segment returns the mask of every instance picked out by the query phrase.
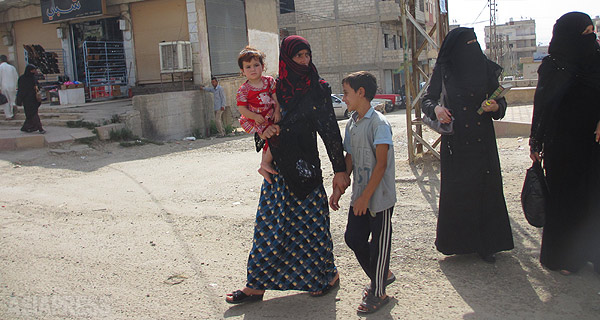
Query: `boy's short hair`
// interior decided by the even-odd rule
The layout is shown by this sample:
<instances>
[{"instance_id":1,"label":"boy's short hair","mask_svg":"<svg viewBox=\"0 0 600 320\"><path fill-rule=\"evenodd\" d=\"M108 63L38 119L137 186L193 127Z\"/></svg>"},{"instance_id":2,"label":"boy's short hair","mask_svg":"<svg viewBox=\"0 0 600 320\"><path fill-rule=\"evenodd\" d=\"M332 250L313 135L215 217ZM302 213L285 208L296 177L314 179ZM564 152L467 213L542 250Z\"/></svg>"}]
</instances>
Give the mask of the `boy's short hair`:
<instances>
[{"instance_id":1,"label":"boy's short hair","mask_svg":"<svg viewBox=\"0 0 600 320\"><path fill-rule=\"evenodd\" d=\"M218 82L218 79L214 76L212 76L211 79L211 81L214 80Z\"/></svg>"},{"instance_id":2,"label":"boy's short hair","mask_svg":"<svg viewBox=\"0 0 600 320\"><path fill-rule=\"evenodd\" d=\"M8 62L7 57L7 56L3 54L1 55L0 56L0 62Z\"/></svg>"},{"instance_id":3,"label":"boy's short hair","mask_svg":"<svg viewBox=\"0 0 600 320\"><path fill-rule=\"evenodd\" d=\"M265 54L258 50L252 47L248 46L246 46L240 53L238 57L238 65L240 69L243 69L243 62L249 62L253 59L257 59L264 68L265 64L264 62L265 58Z\"/></svg>"},{"instance_id":4,"label":"boy's short hair","mask_svg":"<svg viewBox=\"0 0 600 320\"><path fill-rule=\"evenodd\" d=\"M377 88L377 83L376 79L374 75L368 72L364 71L358 71L348 75L342 80L342 84L347 83L353 90L357 91L359 88L363 87L365 91L365 98L370 101L374 98Z\"/></svg>"}]
</instances>

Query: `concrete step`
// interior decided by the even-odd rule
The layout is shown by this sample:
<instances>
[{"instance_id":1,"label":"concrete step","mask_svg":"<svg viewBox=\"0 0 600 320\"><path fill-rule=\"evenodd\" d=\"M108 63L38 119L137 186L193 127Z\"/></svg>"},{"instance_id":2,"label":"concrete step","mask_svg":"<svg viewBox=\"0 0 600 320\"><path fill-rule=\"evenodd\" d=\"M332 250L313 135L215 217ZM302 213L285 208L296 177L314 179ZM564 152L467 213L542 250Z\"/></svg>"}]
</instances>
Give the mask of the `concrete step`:
<instances>
[{"instance_id":1,"label":"concrete step","mask_svg":"<svg viewBox=\"0 0 600 320\"><path fill-rule=\"evenodd\" d=\"M30 133L21 132L18 127L7 129L6 127L0 131L0 151L5 151L27 149L31 148L58 147L65 143L73 143L80 139L96 138L96 135L89 130L84 128L71 128L51 126L45 126L46 134L40 134L36 132Z\"/></svg>"},{"instance_id":2,"label":"concrete step","mask_svg":"<svg viewBox=\"0 0 600 320\"><path fill-rule=\"evenodd\" d=\"M45 119L41 117L40 116L42 124L44 127L49 126L58 126L67 127L67 122L72 121L81 120L79 119L70 120L64 119L57 119L49 118ZM19 127L23 125L24 119L20 119L16 118L15 120L0 120L0 126L13 127Z\"/></svg>"}]
</instances>

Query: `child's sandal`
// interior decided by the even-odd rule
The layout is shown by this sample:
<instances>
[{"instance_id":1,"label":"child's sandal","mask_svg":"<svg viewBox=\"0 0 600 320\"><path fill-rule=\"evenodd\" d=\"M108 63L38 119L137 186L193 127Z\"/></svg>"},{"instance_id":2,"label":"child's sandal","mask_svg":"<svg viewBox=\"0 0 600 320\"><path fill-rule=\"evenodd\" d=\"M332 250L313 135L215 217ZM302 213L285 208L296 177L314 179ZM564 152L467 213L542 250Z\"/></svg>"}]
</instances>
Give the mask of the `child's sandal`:
<instances>
[{"instance_id":1,"label":"child's sandal","mask_svg":"<svg viewBox=\"0 0 600 320\"><path fill-rule=\"evenodd\" d=\"M386 279L385 285L386 287L396 281L396 278L394 274L392 274L392 276ZM362 298L364 299L368 294L369 294L371 285L370 284L364 287Z\"/></svg>"},{"instance_id":2,"label":"child's sandal","mask_svg":"<svg viewBox=\"0 0 600 320\"><path fill-rule=\"evenodd\" d=\"M357 310L358 313L365 314L370 314L376 312L388 303L390 299L388 295L386 297L382 299L371 294L368 294L363 300L358 309Z\"/></svg>"}]
</instances>

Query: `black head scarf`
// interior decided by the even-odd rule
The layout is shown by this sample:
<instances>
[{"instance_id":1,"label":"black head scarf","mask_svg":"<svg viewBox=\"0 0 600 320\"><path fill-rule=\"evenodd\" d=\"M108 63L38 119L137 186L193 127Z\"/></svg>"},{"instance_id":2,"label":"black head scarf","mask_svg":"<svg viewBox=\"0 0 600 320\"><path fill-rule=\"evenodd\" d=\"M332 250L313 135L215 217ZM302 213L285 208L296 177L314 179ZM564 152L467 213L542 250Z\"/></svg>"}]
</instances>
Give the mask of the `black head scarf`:
<instances>
[{"instance_id":1,"label":"black head scarf","mask_svg":"<svg viewBox=\"0 0 600 320\"><path fill-rule=\"evenodd\" d=\"M37 69L37 67L36 66L32 64L28 64L25 69L24 74L19 77L18 82L18 88L21 90L27 90L25 91L33 90L34 88L37 84L37 80L34 73L30 72Z\"/></svg>"},{"instance_id":2,"label":"black head scarf","mask_svg":"<svg viewBox=\"0 0 600 320\"><path fill-rule=\"evenodd\" d=\"M467 42L477 39L473 28L469 28L459 27L449 32L442 43L438 56L436 67L441 67L444 73L448 74L452 79L453 84L459 87L473 90L479 87L484 88L487 81L487 58L483 53L477 41L467 44Z\"/></svg>"},{"instance_id":3,"label":"black head scarf","mask_svg":"<svg viewBox=\"0 0 600 320\"><path fill-rule=\"evenodd\" d=\"M307 40L300 36L294 35L283 39L280 47L279 64L279 75L276 84L276 89L278 101L284 108L291 103L294 97L298 97L308 93L310 88L315 89L311 94L321 94L319 83L320 79L318 72L312 61L312 57L308 66L301 65L293 61L293 57L300 51L306 49L311 55L311 49Z\"/></svg>"},{"instance_id":4,"label":"black head scarf","mask_svg":"<svg viewBox=\"0 0 600 320\"><path fill-rule=\"evenodd\" d=\"M598 63L598 44L596 40L596 34L592 33L587 35L582 35L582 32L589 26L594 24L588 14L577 12L570 12L560 17L556 22L553 28L553 36L550 43L548 51L551 56L559 58L577 66L582 71Z\"/></svg>"}]
</instances>

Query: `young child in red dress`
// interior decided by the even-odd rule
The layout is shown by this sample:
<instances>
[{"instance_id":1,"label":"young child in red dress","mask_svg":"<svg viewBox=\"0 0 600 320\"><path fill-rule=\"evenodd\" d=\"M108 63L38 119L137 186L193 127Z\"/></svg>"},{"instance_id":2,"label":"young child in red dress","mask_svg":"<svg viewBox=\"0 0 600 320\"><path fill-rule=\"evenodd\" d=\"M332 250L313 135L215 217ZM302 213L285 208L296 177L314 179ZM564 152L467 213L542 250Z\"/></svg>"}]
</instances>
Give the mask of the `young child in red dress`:
<instances>
[{"instance_id":1,"label":"young child in red dress","mask_svg":"<svg viewBox=\"0 0 600 320\"><path fill-rule=\"evenodd\" d=\"M264 61L265 57L264 53L252 47L246 46L240 53L238 60L238 65L242 73L247 79L240 87L237 92L236 98L238 109L241 115L239 121L242 128L248 133L261 135L266 128L274 123L278 123L281 118L280 108L275 93L275 81L273 77L267 76L263 76L262 73L265 69ZM271 163L273 158L266 142L263 150L261 164L258 171L267 181L270 181L270 173L264 168L271 168Z\"/></svg>"}]
</instances>

